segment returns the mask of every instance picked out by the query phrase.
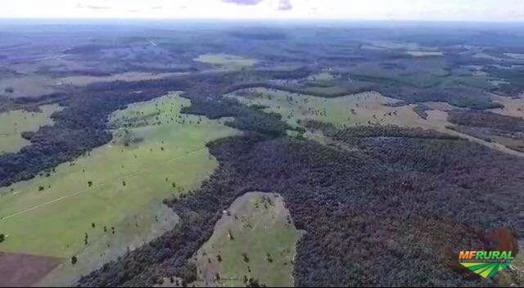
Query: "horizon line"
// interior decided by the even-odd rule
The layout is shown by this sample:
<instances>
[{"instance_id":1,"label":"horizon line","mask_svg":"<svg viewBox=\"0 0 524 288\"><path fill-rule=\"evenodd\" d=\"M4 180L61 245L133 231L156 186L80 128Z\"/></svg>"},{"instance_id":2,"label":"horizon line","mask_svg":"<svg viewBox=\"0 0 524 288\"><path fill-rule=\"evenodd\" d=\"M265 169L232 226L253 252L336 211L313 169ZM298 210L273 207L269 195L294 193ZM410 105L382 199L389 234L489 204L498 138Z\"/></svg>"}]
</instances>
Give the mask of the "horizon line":
<instances>
[{"instance_id":1,"label":"horizon line","mask_svg":"<svg viewBox=\"0 0 524 288\"><path fill-rule=\"evenodd\" d=\"M458 19L394 19L346 18L262 18L188 18L166 18L144 17L74 17L0 17L0 21L65 21L69 22L74 21L99 21L131 21L154 22L179 21L204 21L227 22L240 22L244 21L248 22L259 21L291 22L295 21L300 22L393 22L416 23L490 23L513 24L524 24L524 20L507 20L491 19L487 20L465 19L462 20Z\"/></svg>"}]
</instances>

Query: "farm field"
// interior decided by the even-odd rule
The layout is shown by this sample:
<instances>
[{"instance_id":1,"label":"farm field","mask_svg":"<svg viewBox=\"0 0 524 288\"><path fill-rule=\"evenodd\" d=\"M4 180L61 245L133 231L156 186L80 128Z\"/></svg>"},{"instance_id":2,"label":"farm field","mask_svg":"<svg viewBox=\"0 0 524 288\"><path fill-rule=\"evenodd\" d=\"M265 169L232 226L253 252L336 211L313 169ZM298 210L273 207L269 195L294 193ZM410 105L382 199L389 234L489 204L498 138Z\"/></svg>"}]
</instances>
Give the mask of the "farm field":
<instances>
[{"instance_id":1,"label":"farm field","mask_svg":"<svg viewBox=\"0 0 524 288\"><path fill-rule=\"evenodd\" d=\"M257 192L249 192L235 200L228 210L216 224L213 235L199 250L194 257L197 264L198 278L196 285L201 286L244 286L252 279L263 285L272 286L293 286L293 264L296 251L295 245L302 232L295 229L288 211L285 207L283 198L277 194Z\"/></svg>"},{"instance_id":2,"label":"farm field","mask_svg":"<svg viewBox=\"0 0 524 288\"><path fill-rule=\"evenodd\" d=\"M58 105L54 104L52 105L45 105L40 107L41 112L29 112L21 110L17 110L0 113L0 155L6 153L16 152L29 143L30 142L21 137L22 132L36 131L39 127L47 125L52 125L53 121L50 117L53 113L61 109Z\"/></svg>"},{"instance_id":3,"label":"farm field","mask_svg":"<svg viewBox=\"0 0 524 288\"><path fill-rule=\"evenodd\" d=\"M160 203L163 199L198 187L201 181L207 177L218 164L208 152L205 144L212 140L237 133L232 129L204 117L181 115L179 110L184 106L189 105L189 101L173 94L152 101L130 105L126 110L117 111L111 119L115 135L113 143L105 145L72 162L59 165L54 172L1 189L0 208L1 214L0 228L7 236L7 240L0 244L0 250L5 251L60 257L68 260L74 255L82 255L83 251L90 251L89 255L97 257L108 249L101 244L108 235L127 233L117 247L127 247L143 237L152 238L174 225L176 216L166 213L152 217L146 213L157 213L162 210L151 208L154 203ZM121 141L118 135L125 131L124 135L134 134L141 141L130 143ZM128 224L136 222L137 228L130 229ZM99 249L89 249L93 242ZM162 223L168 223L170 227L162 227ZM141 114L140 122L134 117ZM135 221L136 217L144 219Z\"/></svg>"}]
</instances>

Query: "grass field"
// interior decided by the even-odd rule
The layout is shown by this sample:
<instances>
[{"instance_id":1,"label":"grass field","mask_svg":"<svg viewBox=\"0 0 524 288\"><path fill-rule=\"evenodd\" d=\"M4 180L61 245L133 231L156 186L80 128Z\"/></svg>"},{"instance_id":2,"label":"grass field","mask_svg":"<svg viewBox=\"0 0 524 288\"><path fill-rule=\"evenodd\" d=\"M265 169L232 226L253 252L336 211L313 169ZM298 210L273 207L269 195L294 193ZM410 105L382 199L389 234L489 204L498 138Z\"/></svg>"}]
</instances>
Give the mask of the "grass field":
<instances>
[{"instance_id":1,"label":"grass field","mask_svg":"<svg viewBox=\"0 0 524 288\"><path fill-rule=\"evenodd\" d=\"M524 118L524 95L518 98L514 98L494 95L492 95L491 99L495 102L503 104L505 106L502 108L490 109L489 111L500 114L510 116Z\"/></svg>"},{"instance_id":2,"label":"grass field","mask_svg":"<svg viewBox=\"0 0 524 288\"><path fill-rule=\"evenodd\" d=\"M237 133L235 130L203 117L179 114L181 107L191 104L174 93L151 101L132 105L125 110L116 112L111 118L116 134L133 135L134 142L121 142L118 136L116 142L98 148L71 163L62 164L56 168L56 172L0 189L0 231L8 236L0 246L0 251L19 252L60 257L65 257L68 262L71 256L78 255L96 243L119 233L128 233L142 239L147 239L156 227L164 222L173 223L173 215L150 216L160 208L152 208L163 199L199 186L218 164L204 145L211 140ZM120 236L123 242L114 245L126 248L136 242L134 238ZM112 247L101 247L90 254L96 258ZM132 230L128 227L134 217L141 218ZM87 245L84 241L86 232L88 236Z\"/></svg>"},{"instance_id":3,"label":"grass field","mask_svg":"<svg viewBox=\"0 0 524 288\"><path fill-rule=\"evenodd\" d=\"M29 142L21 137L21 133L27 131L36 131L40 127L46 125L52 125L53 121L50 117L52 113L61 109L58 105L45 105L40 107L41 111L39 113L20 110L11 111L3 113L0 113L0 155L5 153L16 152L29 143Z\"/></svg>"},{"instance_id":4,"label":"grass field","mask_svg":"<svg viewBox=\"0 0 524 288\"><path fill-rule=\"evenodd\" d=\"M395 99L383 96L375 92L366 92L334 98L325 98L308 95L297 94L279 90L271 90L263 88L252 88L243 90L239 95L235 92L225 95L248 105L262 105L266 107L264 111L279 113L288 124L294 127L301 126L301 122L305 120L314 120L333 124L339 127L365 125L380 125L389 124L404 127L430 129L464 138L506 153L524 157L524 153L512 150L497 142L490 142L448 128L454 125L447 120L448 116L449 105L434 104L435 109L426 111L428 115L427 119L423 119L414 112L414 104L393 107L389 105L400 101ZM308 133L304 136L315 136L311 138L320 142L325 142L320 135L313 133ZM442 106L442 111L437 107Z\"/></svg>"},{"instance_id":5,"label":"grass field","mask_svg":"<svg viewBox=\"0 0 524 288\"><path fill-rule=\"evenodd\" d=\"M110 229L90 242L88 246L76 255L78 259L78 263L74 265L70 264L69 259L60 265L54 270L43 278L38 281L37 286L68 286L76 282L81 275L85 275L98 268L103 264L115 259L129 250L133 250L143 244L151 241L169 231L178 223L179 219L175 212L159 201L150 201L148 206L141 210L126 216L116 224L118 230L114 235ZM93 228L90 230L103 229L103 227L90 228Z\"/></svg>"},{"instance_id":6,"label":"grass field","mask_svg":"<svg viewBox=\"0 0 524 288\"><path fill-rule=\"evenodd\" d=\"M299 122L305 120L315 120L340 125L359 125L378 124L386 122L392 124L400 124L419 121L419 116L408 106L394 107L384 105L398 102L398 100L386 97L374 92L368 92L333 98L325 98L307 95L301 95L284 91L272 90L261 88L254 88L249 90L248 96L238 96L235 94L228 94L227 97L237 98L240 102L251 105L255 104L267 106L264 110L279 113L291 125L295 127L300 126Z\"/></svg>"},{"instance_id":7,"label":"grass field","mask_svg":"<svg viewBox=\"0 0 524 288\"><path fill-rule=\"evenodd\" d=\"M35 97L56 92L54 86L57 82L52 78L47 76L29 75L27 76L19 76L12 78L8 78L0 79L0 95L4 95L11 98L24 97ZM7 92L6 89L9 91L10 88L12 88L12 92Z\"/></svg>"},{"instance_id":8,"label":"grass field","mask_svg":"<svg viewBox=\"0 0 524 288\"><path fill-rule=\"evenodd\" d=\"M252 66L256 64L258 60L246 58L239 56L235 55L223 54L203 54L193 60L195 61L204 63L219 66L228 69L239 69Z\"/></svg>"},{"instance_id":9,"label":"grass field","mask_svg":"<svg viewBox=\"0 0 524 288\"><path fill-rule=\"evenodd\" d=\"M293 286L293 263L296 252L296 244L302 232L296 230L291 220L289 212L284 206L284 200L277 194L254 192L250 192L236 199L229 209L217 223L213 235L199 250L194 257L197 264L198 276L197 286L246 286L246 279L254 279L267 286Z\"/></svg>"}]
</instances>

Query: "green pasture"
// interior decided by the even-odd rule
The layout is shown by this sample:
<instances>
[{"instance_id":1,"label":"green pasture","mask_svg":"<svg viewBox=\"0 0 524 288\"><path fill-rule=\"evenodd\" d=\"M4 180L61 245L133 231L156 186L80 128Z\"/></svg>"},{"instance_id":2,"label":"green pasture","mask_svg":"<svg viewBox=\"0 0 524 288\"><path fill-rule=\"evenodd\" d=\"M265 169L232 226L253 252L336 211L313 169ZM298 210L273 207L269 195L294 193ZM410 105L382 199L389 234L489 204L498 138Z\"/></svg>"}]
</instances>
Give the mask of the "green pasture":
<instances>
[{"instance_id":1,"label":"green pasture","mask_svg":"<svg viewBox=\"0 0 524 288\"><path fill-rule=\"evenodd\" d=\"M115 227L116 233L123 233L120 224L131 215L141 215L150 211L151 204L197 187L217 166L217 161L209 154L205 144L212 140L237 133L234 129L222 125L217 121L197 116L180 114L180 108L191 104L174 93L151 101L130 105L127 109L114 113L111 119L116 137L113 142L98 148L72 162L59 165L55 170L33 179L0 189L0 232L7 235L7 240L0 244L0 250L63 257L69 257L80 253L105 234L103 227ZM131 231L139 237L150 234L150 225L143 224L143 231ZM89 238L85 245L85 233ZM125 136L134 141L126 141Z\"/></svg>"},{"instance_id":2,"label":"green pasture","mask_svg":"<svg viewBox=\"0 0 524 288\"><path fill-rule=\"evenodd\" d=\"M29 143L30 142L21 137L21 132L32 131L37 131L42 126L54 124L51 118L50 119L51 114L61 109L58 105L45 105L40 107L41 112L29 112L22 110L17 110L0 113L0 154L7 153L16 152Z\"/></svg>"},{"instance_id":3,"label":"green pasture","mask_svg":"<svg viewBox=\"0 0 524 288\"><path fill-rule=\"evenodd\" d=\"M202 54L193 60L199 62L200 62L217 66L222 67L228 69L239 69L252 66L256 64L258 60L243 57L235 55L225 54Z\"/></svg>"},{"instance_id":4,"label":"green pasture","mask_svg":"<svg viewBox=\"0 0 524 288\"><path fill-rule=\"evenodd\" d=\"M284 206L284 200L277 194L252 192L239 197L216 224L214 232L210 239L203 245L195 255L198 273L198 285L239 286L246 286L245 279L254 279L267 286L293 286L293 263L296 252L296 243L302 234L294 226L288 210Z\"/></svg>"}]
</instances>

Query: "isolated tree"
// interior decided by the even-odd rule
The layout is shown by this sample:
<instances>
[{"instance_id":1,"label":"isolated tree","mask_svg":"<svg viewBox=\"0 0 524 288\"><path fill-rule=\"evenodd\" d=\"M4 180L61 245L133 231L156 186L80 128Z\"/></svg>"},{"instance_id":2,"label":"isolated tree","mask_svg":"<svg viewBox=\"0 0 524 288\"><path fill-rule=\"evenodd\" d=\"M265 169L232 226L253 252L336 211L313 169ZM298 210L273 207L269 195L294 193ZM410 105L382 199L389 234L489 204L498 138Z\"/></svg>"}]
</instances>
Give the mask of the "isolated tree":
<instances>
[{"instance_id":1,"label":"isolated tree","mask_svg":"<svg viewBox=\"0 0 524 288\"><path fill-rule=\"evenodd\" d=\"M249 259L247 253L242 253L243 261L247 263L249 262Z\"/></svg>"},{"instance_id":2,"label":"isolated tree","mask_svg":"<svg viewBox=\"0 0 524 288\"><path fill-rule=\"evenodd\" d=\"M248 287L267 287L264 285L259 283L259 281L255 279L251 278L250 278L247 285L245 286Z\"/></svg>"},{"instance_id":3,"label":"isolated tree","mask_svg":"<svg viewBox=\"0 0 524 288\"><path fill-rule=\"evenodd\" d=\"M4 242L5 240L5 234L1 233L0 236L0 243Z\"/></svg>"},{"instance_id":4,"label":"isolated tree","mask_svg":"<svg viewBox=\"0 0 524 288\"><path fill-rule=\"evenodd\" d=\"M71 264L74 265L78 262L78 260L76 256L72 256L71 259Z\"/></svg>"},{"instance_id":5,"label":"isolated tree","mask_svg":"<svg viewBox=\"0 0 524 288\"><path fill-rule=\"evenodd\" d=\"M91 225L93 229L94 227L95 229L95 225L96 226L94 222L93 221Z\"/></svg>"},{"instance_id":6,"label":"isolated tree","mask_svg":"<svg viewBox=\"0 0 524 288\"><path fill-rule=\"evenodd\" d=\"M88 187L90 187L94 184L93 183L92 181L88 181Z\"/></svg>"},{"instance_id":7,"label":"isolated tree","mask_svg":"<svg viewBox=\"0 0 524 288\"><path fill-rule=\"evenodd\" d=\"M266 258L269 263L272 263L273 261L273 260L269 252L266 253Z\"/></svg>"}]
</instances>

